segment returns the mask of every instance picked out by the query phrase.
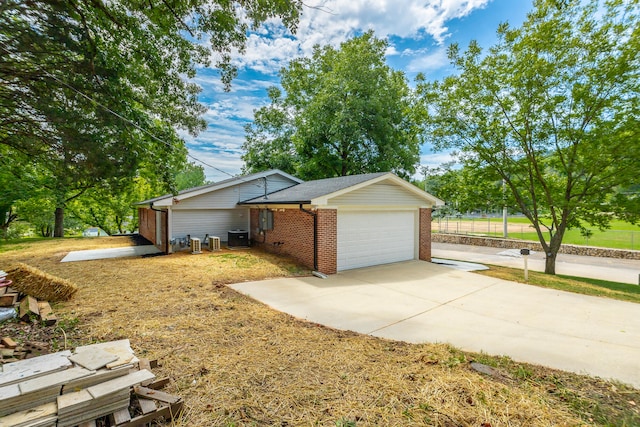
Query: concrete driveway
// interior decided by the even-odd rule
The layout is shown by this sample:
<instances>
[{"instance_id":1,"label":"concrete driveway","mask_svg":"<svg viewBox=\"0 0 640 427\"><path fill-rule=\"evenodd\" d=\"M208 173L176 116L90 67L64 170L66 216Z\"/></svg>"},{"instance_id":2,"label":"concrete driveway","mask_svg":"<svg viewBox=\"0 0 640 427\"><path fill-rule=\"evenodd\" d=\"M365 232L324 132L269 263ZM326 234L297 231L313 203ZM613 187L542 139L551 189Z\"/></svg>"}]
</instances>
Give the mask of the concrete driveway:
<instances>
[{"instance_id":1,"label":"concrete driveway","mask_svg":"<svg viewBox=\"0 0 640 427\"><path fill-rule=\"evenodd\" d=\"M446 342L464 350L509 356L515 360L606 378L613 378L640 388L640 305L636 304L545 289L487 277L421 261L411 261L343 272L323 280L315 277L280 279L235 284L231 287L280 311L331 327L391 339L415 343Z\"/></svg>"}]
</instances>

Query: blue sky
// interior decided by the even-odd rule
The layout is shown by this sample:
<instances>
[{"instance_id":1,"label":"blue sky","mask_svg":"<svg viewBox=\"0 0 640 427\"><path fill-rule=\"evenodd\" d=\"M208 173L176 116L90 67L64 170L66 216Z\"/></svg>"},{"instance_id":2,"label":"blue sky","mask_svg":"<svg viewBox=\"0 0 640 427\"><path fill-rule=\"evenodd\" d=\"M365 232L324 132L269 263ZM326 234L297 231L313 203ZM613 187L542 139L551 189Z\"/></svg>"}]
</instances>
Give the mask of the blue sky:
<instances>
[{"instance_id":1,"label":"blue sky","mask_svg":"<svg viewBox=\"0 0 640 427\"><path fill-rule=\"evenodd\" d=\"M195 137L183 135L192 156L211 166L204 166L208 181L218 181L240 173L243 164L241 159L245 125L253 120L253 110L268 104L267 88L279 84L278 71L294 58L310 55L314 44L338 46L341 42L372 28L378 38L387 38L390 44L387 54L387 62L392 68L404 71L411 83L418 72L425 74L428 80L437 80L453 72L446 57L446 47L452 43L457 43L465 50L470 40L477 40L485 50L496 41L495 33L499 23L506 22L513 26L520 26L532 8L532 0L312 0L305 3L318 7L304 8L296 35L289 34L277 20L269 21L250 36L245 54L234 56L234 63L239 69L238 77L233 81L231 92L224 92L217 70L210 68L201 68L193 80L203 88L199 99L207 108L204 118L208 124L207 129ZM421 165L436 166L450 159L447 153L433 153L427 145L421 147Z\"/></svg>"}]
</instances>

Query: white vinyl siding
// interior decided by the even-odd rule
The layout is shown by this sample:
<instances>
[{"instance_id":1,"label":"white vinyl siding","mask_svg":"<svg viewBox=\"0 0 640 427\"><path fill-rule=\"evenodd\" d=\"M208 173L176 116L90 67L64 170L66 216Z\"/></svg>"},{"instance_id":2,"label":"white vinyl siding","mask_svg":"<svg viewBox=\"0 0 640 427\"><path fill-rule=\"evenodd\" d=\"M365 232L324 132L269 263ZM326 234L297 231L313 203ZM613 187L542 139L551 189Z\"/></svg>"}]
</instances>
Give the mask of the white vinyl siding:
<instances>
[{"instance_id":1,"label":"white vinyl siding","mask_svg":"<svg viewBox=\"0 0 640 427\"><path fill-rule=\"evenodd\" d=\"M235 207L237 203L246 200L264 195L264 179L255 179L251 181L239 183L233 186L197 196L180 200L180 196L177 196L178 202L173 204L173 210L211 209L230 209ZM294 182L278 175L267 177L267 191L271 192L292 186Z\"/></svg>"},{"instance_id":2,"label":"white vinyl siding","mask_svg":"<svg viewBox=\"0 0 640 427\"><path fill-rule=\"evenodd\" d=\"M227 209L234 208L238 202L238 191L237 187L230 187L224 189L179 201L178 204L174 202L173 209L175 211L182 210L205 209Z\"/></svg>"},{"instance_id":3,"label":"white vinyl siding","mask_svg":"<svg viewBox=\"0 0 640 427\"><path fill-rule=\"evenodd\" d=\"M227 241L229 230L239 229L248 230L249 224L249 210L245 208L240 208L236 209L194 210L174 210L172 217L172 238L183 238L189 235L203 239L206 234L219 237L223 241Z\"/></svg>"},{"instance_id":4,"label":"white vinyl siding","mask_svg":"<svg viewBox=\"0 0 640 427\"><path fill-rule=\"evenodd\" d=\"M238 186L239 188L239 201L244 201L264 195L265 191L263 178L248 183L244 183ZM279 175L273 175L268 177L267 178L267 192L270 193L289 187L297 183L292 181L289 179Z\"/></svg>"},{"instance_id":5,"label":"white vinyl siding","mask_svg":"<svg viewBox=\"0 0 640 427\"><path fill-rule=\"evenodd\" d=\"M337 267L338 271L389 263L416 259L416 226L417 210L405 210L403 211L348 211L338 212L337 221Z\"/></svg>"},{"instance_id":6,"label":"white vinyl siding","mask_svg":"<svg viewBox=\"0 0 640 427\"><path fill-rule=\"evenodd\" d=\"M418 206L425 205L425 200L417 195L415 195L395 184L383 183L376 183L340 196L328 200L328 205L358 205L381 206L404 206L409 205Z\"/></svg>"}]
</instances>

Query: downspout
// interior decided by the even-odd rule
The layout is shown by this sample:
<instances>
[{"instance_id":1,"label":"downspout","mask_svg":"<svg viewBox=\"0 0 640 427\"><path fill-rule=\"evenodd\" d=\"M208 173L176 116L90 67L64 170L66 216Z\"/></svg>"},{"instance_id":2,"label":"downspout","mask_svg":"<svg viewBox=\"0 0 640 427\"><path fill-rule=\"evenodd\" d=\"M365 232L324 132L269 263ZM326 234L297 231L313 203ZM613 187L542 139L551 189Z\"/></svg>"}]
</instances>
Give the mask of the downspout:
<instances>
[{"instance_id":1,"label":"downspout","mask_svg":"<svg viewBox=\"0 0 640 427\"><path fill-rule=\"evenodd\" d=\"M149 206L152 211L161 212L165 211L161 209L157 209L153 207L153 201Z\"/></svg>"},{"instance_id":2,"label":"downspout","mask_svg":"<svg viewBox=\"0 0 640 427\"><path fill-rule=\"evenodd\" d=\"M173 247L171 243L173 231L172 222L172 211L171 206L168 206L166 212L167 212L166 219L167 224L166 225L166 239L167 251L165 251L169 254L173 253Z\"/></svg>"},{"instance_id":3,"label":"downspout","mask_svg":"<svg viewBox=\"0 0 640 427\"><path fill-rule=\"evenodd\" d=\"M313 216L313 228L314 232L313 243L313 262L314 274L318 271L318 262L317 233L317 213L303 208L302 202L299 206L299 210L312 216Z\"/></svg>"}]
</instances>

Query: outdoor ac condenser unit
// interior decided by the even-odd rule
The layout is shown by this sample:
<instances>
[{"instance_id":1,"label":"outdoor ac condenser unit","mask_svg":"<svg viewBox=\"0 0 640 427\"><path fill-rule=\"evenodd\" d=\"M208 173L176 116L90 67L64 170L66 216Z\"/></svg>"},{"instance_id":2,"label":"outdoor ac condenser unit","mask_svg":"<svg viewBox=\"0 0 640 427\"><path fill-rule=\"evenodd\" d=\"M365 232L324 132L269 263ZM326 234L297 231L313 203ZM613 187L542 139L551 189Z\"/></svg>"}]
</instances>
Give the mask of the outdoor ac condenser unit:
<instances>
[{"instance_id":1,"label":"outdoor ac condenser unit","mask_svg":"<svg viewBox=\"0 0 640 427\"><path fill-rule=\"evenodd\" d=\"M198 254L202 253L201 250L201 240L198 238L192 238L191 241L191 253L194 254Z\"/></svg>"},{"instance_id":2,"label":"outdoor ac condenser unit","mask_svg":"<svg viewBox=\"0 0 640 427\"><path fill-rule=\"evenodd\" d=\"M209 236L209 250L211 251L215 251L220 250L220 238L215 236Z\"/></svg>"}]
</instances>

